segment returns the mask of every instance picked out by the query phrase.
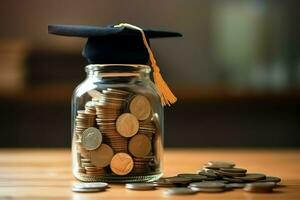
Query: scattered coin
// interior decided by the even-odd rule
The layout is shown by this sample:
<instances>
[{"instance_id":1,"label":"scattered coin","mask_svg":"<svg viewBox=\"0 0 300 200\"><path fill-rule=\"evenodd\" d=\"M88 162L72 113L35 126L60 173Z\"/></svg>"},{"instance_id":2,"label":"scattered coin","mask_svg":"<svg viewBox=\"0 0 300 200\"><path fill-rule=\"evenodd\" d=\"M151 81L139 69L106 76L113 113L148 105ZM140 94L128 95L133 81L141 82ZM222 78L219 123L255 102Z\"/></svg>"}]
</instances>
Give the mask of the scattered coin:
<instances>
[{"instance_id":1,"label":"scattered coin","mask_svg":"<svg viewBox=\"0 0 300 200\"><path fill-rule=\"evenodd\" d=\"M238 177L238 179L240 179L244 181L248 181L252 182L261 180L265 179L267 177L263 174L255 173L247 173L246 175L242 177Z\"/></svg>"},{"instance_id":2,"label":"scattered coin","mask_svg":"<svg viewBox=\"0 0 300 200\"><path fill-rule=\"evenodd\" d=\"M190 179L194 182L195 181L204 181L211 180L215 180L215 178L209 177L204 175L196 174L188 173L184 173L182 174L178 174L177 176L186 178Z\"/></svg>"},{"instance_id":3,"label":"scattered coin","mask_svg":"<svg viewBox=\"0 0 300 200\"><path fill-rule=\"evenodd\" d=\"M114 153L111 147L106 144L101 144L101 146L97 149L95 151L91 151L91 163L98 167L105 167L109 165L114 155Z\"/></svg>"},{"instance_id":4,"label":"scattered coin","mask_svg":"<svg viewBox=\"0 0 300 200\"><path fill-rule=\"evenodd\" d=\"M223 192L227 189L225 188L202 188L189 186L189 188L193 190L193 191L200 192L205 192L214 193Z\"/></svg>"},{"instance_id":5,"label":"scattered coin","mask_svg":"<svg viewBox=\"0 0 300 200\"><path fill-rule=\"evenodd\" d=\"M131 172L133 168L133 160L130 155L129 155L125 153L118 153L113 156L113 157L110 164L110 167L113 172L118 175L125 175Z\"/></svg>"},{"instance_id":6,"label":"scattered coin","mask_svg":"<svg viewBox=\"0 0 300 200\"><path fill-rule=\"evenodd\" d=\"M207 163L209 167L222 168L233 168L235 165L235 163L228 161L210 161Z\"/></svg>"},{"instance_id":7,"label":"scattered coin","mask_svg":"<svg viewBox=\"0 0 300 200\"><path fill-rule=\"evenodd\" d=\"M104 189L108 187L108 183L102 182L94 182L92 183L77 183L73 184L73 188L84 189Z\"/></svg>"},{"instance_id":8,"label":"scattered coin","mask_svg":"<svg viewBox=\"0 0 300 200\"><path fill-rule=\"evenodd\" d=\"M146 97L141 95L135 95L130 102L129 109L132 114L135 115L138 120L146 120L150 115L151 111L151 107L150 103Z\"/></svg>"},{"instance_id":9,"label":"scattered coin","mask_svg":"<svg viewBox=\"0 0 300 200\"><path fill-rule=\"evenodd\" d=\"M91 127L87 129L82 133L82 145L88 150L94 150L98 148L101 144L102 140L102 135L98 129L93 127Z\"/></svg>"},{"instance_id":10,"label":"scattered coin","mask_svg":"<svg viewBox=\"0 0 300 200\"><path fill-rule=\"evenodd\" d=\"M268 193L273 191L273 188L277 185L273 182L258 182L254 183L249 183L245 185L244 190L248 192L253 192L264 193Z\"/></svg>"},{"instance_id":11,"label":"scattered coin","mask_svg":"<svg viewBox=\"0 0 300 200\"><path fill-rule=\"evenodd\" d=\"M220 169L221 170L216 171L216 173L220 176L235 177L240 177L245 176L245 173L243 172L232 172L224 171Z\"/></svg>"},{"instance_id":12,"label":"scattered coin","mask_svg":"<svg viewBox=\"0 0 300 200\"><path fill-rule=\"evenodd\" d=\"M176 185L172 183L167 182L165 179L166 178L161 178L157 180L152 183L154 184L158 187L168 187L173 188L171 187L176 187Z\"/></svg>"},{"instance_id":13,"label":"scattered coin","mask_svg":"<svg viewBox=\"0 0 300 200\"><path fill-rule=\"evenodd\" d=\"M239 168L220 168L220 170L224 172L235 173L246 173L247 171L247 169Z\"/></svg>"},{"instance_id":14,"label":"scattered coin","mask_svg":"<svg viewBox=\"0 0 300 200\"><path fill-rule=\"evenodd\" d=\"M143 157L148 155L151 151L151 143L150 139L146 136L142 134L136 134L135 136L131 138L129 142L129 146L128 147L131 154L136 157Z\"/></svg>"},{"instance_id":15,"label":"scattered coin","mask_svg":"<svg viewBox=\"0 0 300 200\"><path fill-rule=\"evenodd\" d=\"M197 193L198 192L189 188L184 187L180 187L178 188L170 188L165 190L164 193L164 194L169 195L188 195Z\"/></svg>"},{"instance_id":16,"label":"scattered coin","mask_svg":"<svg viewBox=\"0 0 300 200\"><path fill-rule=\"evenodd\" d=\"M229 183L225 185L227 186L225 187L230 188L244 188L245 187L245 183Z\"/></svg>"},{"instance_id":17,"label":"scattered coin","mask_svg":"<svg viewBox=\"0 0 300 200\"><path fill-rule=\"evenodd\" d=\"M199 175L203 175L208 177L215 178L215 179L219 177L215 172L216 171L210 170L199 170L198 173Z\"/></svg>"},{"instance_id":18,"label":"scattered coin","mask_svg":"<svg viewBox=\"0 0 300 200\"><path fill-rule=\"evenodd\" d=\"M126 187L127 189L136 190L154 190L156 185L152 183L128 183L127 185L126 183Z\"/></svg>"},{"instance_id":19,"label":"scattered coin","mask_svg":"<svg viewBox=\"0 0 300 200\"><path fill-rule=\"evenodd\" d=\"M266 176L266 178L262 180L257 181L260 182L272 182L277 183L281 181L282 180L278 177L270 176Z\"/></svg>"},{"instance_id":20,"label":"scattered coin","mask_svg":"<svg viewBox=\"0 0 300 200\"><path fill-rule=\"evenodd\" d=\"M190 187L207 188L225 188L225 184L220 182L212 181L204 181L202 182L194 182L189 184Z\"/></svg>"},{"instance_id":21,"label":"scattered coin","mask_svg":"<svg viewBox=\"0 0 300 200\"><path fill-rule=\"evenodd\" d=\"M175 176L173 177L169 177L165 178L165 181L172 184L179 185L185 185L190 183L191 181L192 183L192 179L188 178L181 177Z\"/></svg>"},{"instance_id":22,"label":"scattered coin","mask_svg":"<svg viewBox=\"0 0 300 200\"><path fill-rule=\"evenodd\" d=\"M116 123L116 128L120 135L121 135L124 137L131 137L135 135L138 131L139 127L139 123L136 117L132 114L128 113L123 113L125 114L120 115L117 120Z\"/></svg>"},{"instance_id":23,"label":"scattered coin","mask_svg":"<svg viewBox=\"0 0 300 200\"><path fill-rule=\"evenodd\" d=\"M105 190L106 189L93 188L89 189L85 188L85 189L73 187L72 190L74 192L83 193L87 193L100 192Z\"/></svg>"}]
</instances>

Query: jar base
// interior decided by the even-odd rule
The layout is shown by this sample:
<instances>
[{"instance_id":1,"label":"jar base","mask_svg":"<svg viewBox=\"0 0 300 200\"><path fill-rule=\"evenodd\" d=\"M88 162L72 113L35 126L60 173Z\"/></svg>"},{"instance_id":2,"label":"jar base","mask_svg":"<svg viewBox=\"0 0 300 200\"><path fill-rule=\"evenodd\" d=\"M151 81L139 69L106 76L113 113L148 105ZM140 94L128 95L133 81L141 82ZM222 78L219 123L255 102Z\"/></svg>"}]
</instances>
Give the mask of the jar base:
<instances>
[{"instance_id":1,"label":"jar base","mask_svg":"<svg viewBox=\"0 0 300 200\"><path fill-rule=\"evenodd\" d=\"M161 177L162 177L163 173L159 173L146 175L139 175L121 176L92 176L80 173L74 173L75 178L83 182L97 182L102 181L100 182L117 183L125 183L144 182L151 182L157 180Z\"/></svg>"}]
</instances>

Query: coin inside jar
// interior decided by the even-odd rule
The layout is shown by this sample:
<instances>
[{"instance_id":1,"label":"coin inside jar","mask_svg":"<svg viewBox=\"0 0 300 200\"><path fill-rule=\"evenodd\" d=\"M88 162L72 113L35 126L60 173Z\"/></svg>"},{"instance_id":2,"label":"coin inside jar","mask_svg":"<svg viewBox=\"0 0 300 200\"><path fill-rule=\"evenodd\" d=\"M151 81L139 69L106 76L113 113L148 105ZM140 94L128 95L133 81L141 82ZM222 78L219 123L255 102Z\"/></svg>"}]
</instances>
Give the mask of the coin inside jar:
<instances>
[{"instance_id":1,"label":"coin inside jar","mask_svg":"<svg viewBox=\"0 0 300 200\"><path fill-rule=\"evenodd\" d=\"M131 137L135 135L138 131L139 127L139 123L136 117L132 114L128 113L123 113L125 114L120 115L117 120L116 123L116 128L119 134L125 137Z\"/></svg>"},{"instance_id":2,"label":"coin inside jar","mask_svg":"<svg viewBox=\"0 0 300 200\"><path fill-rule=\"evenodd\" d=\"M125 175L131 172L133 168L134 164L133 165L133 160L131 156L125 153L118 153L113 156L113 157L110 164L110 167L113 172L118 175Z\"/></svg>"},{"instance_id":3,"label":"coin inside jar","mask_svg":"<svg viewBox=\"0 0 300 200\"><path fill-rule=\"evenodd\" d=\"M130 103L129 108L130 112L137 117L138 120L146 120L149 116L151 112L151 107L150 103L146 97L141 95L137 95L133 97Z\"/></svg>"},{"instance_id":4,"label":"coin inside jar","mask_svg":"<svg viewBox=\"0 0 300 200\"><path fill-rule=\"evenodd\" d=\"M136 157L142 157L146 156L150 153L151 149L151 142L147 136L142 134L138 134L136 135L130 139L129 146L130 147L128 147L131 154Z\"/></svg>"},{"instance_id":5,"label":"coin inside jar","mask_svg":"<svg viewBox=\"0 0 300 200\"><path fill-rule=\"evenodd\" d=\"M82 134L82 145L88 150L92 150L96 149L101 145L102 141L102 135L98 129L93 127L91 127L84 130L84 132Z\"/></svg>"},{"instance_id":6,"label":"coin inside jar","mask_svg":"<svg viewBox=\"0 0 300 200\"><path fill-rule=\"evenodd\" d=\"M101 146L97 149L93 151L91 151L91 163L98 167L105 167L109 165L111 161L114 154L114 153L111 147L106 144L101 144Z\"/></svg>"}]
</instances>

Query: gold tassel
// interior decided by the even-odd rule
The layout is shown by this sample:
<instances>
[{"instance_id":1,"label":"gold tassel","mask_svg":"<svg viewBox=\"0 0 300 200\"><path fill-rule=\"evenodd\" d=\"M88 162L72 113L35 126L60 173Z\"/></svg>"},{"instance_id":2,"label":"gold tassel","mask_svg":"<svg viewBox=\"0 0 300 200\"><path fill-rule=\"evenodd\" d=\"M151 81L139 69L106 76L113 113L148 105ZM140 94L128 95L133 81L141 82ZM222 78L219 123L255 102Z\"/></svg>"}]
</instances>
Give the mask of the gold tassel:
<instances>
[{"instance_id":1,"label":"gold tassel","mask_svg":"<svg viewBox=\"0 0 300 200\"><path fill-rule=\"evenodd\" d=\"M156 88L157 91L160 97L162 105L164 106L167 105L169 106L177 101L177 99L170 89L167 84L164 80L160 72L159 66L157 64L155 58L151 49L147 41L146 35L145 34L143 30L139 27L126 23L121 23L117 25L114 26L117 27L125 27L133 29L138 30L141 32L144 44L147 49L148 53L149 53L149 57L153 71L153 77Z\"/></svg>"}]
</instances>

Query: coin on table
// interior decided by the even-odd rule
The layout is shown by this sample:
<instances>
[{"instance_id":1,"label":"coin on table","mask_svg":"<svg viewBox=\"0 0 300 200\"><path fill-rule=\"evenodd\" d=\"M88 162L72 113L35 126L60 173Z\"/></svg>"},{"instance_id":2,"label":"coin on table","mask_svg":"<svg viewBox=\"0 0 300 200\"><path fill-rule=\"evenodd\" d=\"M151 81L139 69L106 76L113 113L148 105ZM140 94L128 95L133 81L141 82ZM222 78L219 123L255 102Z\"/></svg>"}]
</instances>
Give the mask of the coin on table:
<instances>
[{"instance_id":1,"label":"coin on table","mask_svg":"<svg viewBox=\"0 0 300 200\"><path fill-rule=\"evenodd\" d=\"M197 193L198 192L189 188L183 187L178 187L176 188L169 188L164 191L164 194L169 195L188 195Z\"/></svg>"},{"instance_id":2,"label":"coin on table","mask_svg":"<svg viewBox=\"0 0 300 200\"><path fill-rule=\"evenodd\" d=\"M73 188L84 189L104 189L108 187L108 183L102 182L95 182L93 183L77 183L73 184Z\"/></svg>"},{"instance_id":3,"label":"coin on table","mask_svg":"<svg viewBox=\"0 0 300 200\"><path fill-rule=\"evenodd\" d=\"M242 177L238 177L238 179L240 179L244 181L254 182L255 181L263 180L267 177L263 174L255 173L247 173L246 175Z\"/></svg>"},{"instance_id":4,"label":"coin on table","mask_svg":"<svg viewBox=\"0 0 300 200\"><path fill-rule=\"evenodd\" d=\"M235 177L237 178L231 177L222 177L222 179L228 181L230 183L243 183L246 181L239 179L241 177Z\"/></svg>"},{"instance_id":5,"label":"coin on table","mask_svg":"<svg viewBox=\"0 0 300 200\"><path fill-rule=\"evenodd\" d=\"M203 175L211 178L215 178L215 179L219 177L215 172L216 171L212 170L208 169L209 170L200 170L196 172L200 175Z\"/></svg>"},{"instance_id":6,"label":"coin on table","mask_svg":"<svg viewBox=\"0 0 300 200\"><path fill-rule=\"evenodd\" d=\"M154 190L156 185L152 183L129 183L124 186L128 189L135 190Z\"/></svg>"},{"instance_id":7,"label":"coin on table","mask_svg":"<svg viewBox=\"0 0 300 200\"><path fill-rule=\"evenodd\" d=\"M156 185L156 187L176 187L176 185L172 183L167 182L165 179L166 178L161 178L157 180L152 183Z\"/></svg>"},{"instance_id":8,"label":"coin on table","mask_svg":"<svg viewBox=\"0 0 300 200\"><path fill-rule=\"evenodd\" d=\"M93 151L91 151L91 163L96 166L99 167L105 167L109 165L111 161L114 154L113 150L109 145L105 144L101 144L101 146L97 149Z\"/></svg>"},{"instance_id":9,"label":"coin on table","mask_svg":"<svg viewBox=\"0 0 300 200\"><path fill-rule=\"evenodd\" d=\"M214 193L223 192L227 189L225 188L202 188L189 186L188 188L189 188L197 192L201 192Z\"/></svg>"},{"instance_id":10,"label":"coin on table","mask_svg":"<svg viewBox=\"0 0 300 200\"><path fill-rule=\"evenodd\" d=\"M110 164L110 167L113 172L118 175L125 175L131 172L133 168L134 165L132 157L126 153L118 153L113 156L113 157Z\"/></svg>"},{"instance_id":11,"label":"coin on table","mask_svg":"<svg viewBox=\"0 0 300 200\"><path fill-rule=\"evenodd\" d=\"M135 136L130 139L128 148L131 154L136 157L143 157L148 155L151 151L151 142L149 138L145 135L141 134L136 134Z\"/></svg>"},{"instance_id":12,"label":"coin on table","mask_svg":"<svg viewBox=\"0 0 300 200\"><path fill-rule=\"evenodd\" d=\"M270 176L266 176L266 178L262 180L257 181L260 182L272 182L277 183L281 181L282 180L278 177Z\"/></svg>"},{"instance_id":13,"label":"coin on table","mask_svg":"<svg viewBox=\"0 0 300 200\"><path fill-rule=\"evenodd\" d=\"M131 137L135 135L138 131L139 127L139 123L136 117L132 114L128 113L123 113L125 114L120 115L117 120L116 123L116 128L119 134L125 137Z\"/></svg>"},{"instance_id":14,"label":"coin on table","mask_svg":"<svg viewBox=\"0 0 300 200\"><path fill-rule=\"evenodd\" d=\"M185 185L190 183L191 181L192 183L192 179L183 177L173 176L175 177L168 177L164 178L166 182L173 184L180 185Z\"/></svg>"},{"instance_id":15,"label":"coin on table","mask_svg":"<svg viewBox=\"0 0 300 200\"><path fill-rule=\"evenodd\" d=\"M190 187L205 188L225 188L225 184L221 182L215 181L204 181L202 182L194 182L189 184Z\"/></svg>"},{"instance_id":16,"label":"coin on table","mask_svg":"<svg viewBox=\"0 0 300 200\"><path fill-rule=\"evenodd\" d=\"M221 170L217 170L216 172L218 175L224 177L222 176L231 177L241 177L246 175L246 173L242 172L230 172Z\"/></svg>"},{"instance_id":17,"label":"coin on table","mask_svg":"<svg viewBox=\"0 0 300 200\"><path fill-rule=\"evenodd\" d=\"M245 183L228 183L227 185L226 183L226 188L244 188L245 187Z\"/></svg>"},{"instance_id":18,"label":"coin on table","mask_svg":"<svg viewBox=\"0 0 300 200\"><path fill-rule=\"evenodd\" d=\"M92 127L85 129L84 132L82 134L82 139L81 137L82 143L82 145L86 148L84 149L90 150L94 150L98 148L101 145L102 141L102 135L99 130L99 129Z\"/></svg>"},{"instance_id":19,"label":"coin on table","mask_svg":"<svg viewBox=\"0 0 300 200\"><path fill-rule=\"evenodd\" d=\"M146 97L141 95L135 95L130 102L129 107L130 112L134 115L135 115L138 120L146 120L149 116L151 112L151 107L150 103Z\"/></svg>"},{"instance_id":20,"label":"coin on table","mask_svg":"<svg viewBox=\"0 0 300 200\"><path fill-rule=\"evenodd\" d=\"M253 183L249 183L245 185L244 190L248 192L252 192L265 193L272 192L274 187L276 186L276 183L272 182L257 182Z\"/></svg>"},{"instance_id":21,"label":"coin on table","mask_svg":"<svg viewBox=\"0 0 300 200\"><path fill-rule=\"evenodd\" d=\"M233 168L235 165L235 163L228 161L209 161L208 164L208 166L212 167L221 168Z\"/></svg>"},{"instance_id":22,"label":"coin on table","mask_svg":"<svg viewBox=\"0 0 300 200\"><path fill-rule=\"evenodd\" d=\"M178 174L177 176L191 179L193 182L203 181L210 180L215 180L215 178L209 177L203 175L197 174L188 173L184 173L182 174Z\"/></svg>"},{"instance_id":23,"label":"coin on table","mask_svg":"<svg viewBox=\"0 0 300 200\"><path fill-rule=\"evenodd\" d=\"M239 168L220 168L220 170L224 172L235 173L246 173L247 171L247 169Z\"/></svg>"}]
</instances>

